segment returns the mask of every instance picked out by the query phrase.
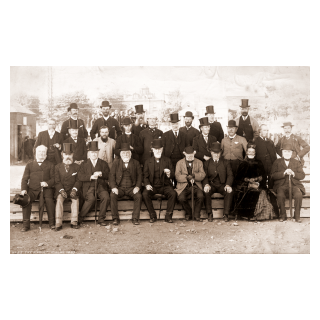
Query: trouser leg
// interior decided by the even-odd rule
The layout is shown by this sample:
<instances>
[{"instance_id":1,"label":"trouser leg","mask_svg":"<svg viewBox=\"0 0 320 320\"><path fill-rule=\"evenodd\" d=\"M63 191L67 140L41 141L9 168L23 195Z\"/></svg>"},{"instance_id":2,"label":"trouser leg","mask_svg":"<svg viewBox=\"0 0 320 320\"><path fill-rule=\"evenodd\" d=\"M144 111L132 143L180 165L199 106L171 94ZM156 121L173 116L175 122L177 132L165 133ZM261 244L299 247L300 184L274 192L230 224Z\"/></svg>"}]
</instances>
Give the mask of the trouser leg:
<instances>
[{"instance_id":1,"label":"trouser leg","mask_svg":"<svg viewBox=\"0 0 320 320\"><path fill-rule=\"evenodd\" d=\"M30 197L30 201L29 205L23 208L22 207L23 217L23 227L28 228L30 228L30 220L32 204L36 198L34 194L30 191L27 192Z\"/></svg>"},{"instance_id":2,"label":"trouser leg","mask_svg":"<svg viewBox=\"0 0 320 320\"><path fill-rule=\"evenodd\" d=\"M223 212L224 216L228 216L230 214L231 204L232 206L233 195L233 191L230 193L224 190L225 187L226 186L221 184L217 189L217 192L223 195L224 195L224 208Z\"/></svg>"},{"instance_id":3,"label":"trouser leg","mask_svg":"<svg viewBox=\"0 0 320 320\"><path fill-rule=\"evenodd\" d=\"M294 202L294 209L295 207L294 218L295 220L299 220L300 218L300 212L302 204L302 200L303 196L301 191L298 187L294 186L293 185L292 190Z\"/></svg>"},{"instance_id":4,"label":"trouser leg","mask_svg":"<svg viewBox=\"0 0 320 320\"><path fill-rule=\"evenodd\" d=\"M167 199L168 199L167 204L167 212L166 210L167 215L169 214L173 214L173 212L177 197L177 194L175 190L170 186L166 186L165 188L164 186L163 192Z\"/></svg>"},{"instance_id":5,"label":"trouser leg","mask_svg":"<svg viewBox=\"0 0 320 320\"><path fill-rule=\"evenodd\" d=\"M79 207L79 199L71 199L71 224L76 225L77 225L78 221Z\"/></svg>"},{"instance_id":6,"label":"trouser leg","mask_svg":"<svg viewBox=\"0 0 320 320\"><path fill-rule=\"evenodd\" d=\"M56 201L56 214L55 212L56 218L56 227L58 227L62 226L63 216L63 206L65 198L60 194L59 194ZM71 213L72 211L72 205L71 207Z\"/></svg>"},{"instance_id":7,"label":"trouser leg","mask_svg":"<svg viewBox=\"0 0 320 320\"><path fill-rule=\"evenodd\" d=\"M44 198L46 206L48 218L50 228L51 226L55 226L55 207L52 193L52 189L49 195L48 196L44 195Z\"/></svg>"},{"instance_id":8,"label":"trouser leg","mask_svg":"<svg viewBox=\"0 0 320 320\"><path fill-rule=\"evenodd\" d=\"M126 194L132 198L133 198L134 202L133 212L132 215L132 219L139 219L140 215L141 205L142 200L142 196L140 190L135 194L134 195L133 190L134 188L127 190Z\"/></svg>"},{"instance_id":9,"label":"trouser leg","mask_svg":"<svg viewBox=\"0 0 320 320\"><path fill-rule=\"evenodd\" d=\"M208 193L204 192L205 200L205 204L206 212L208 215L212 214L212 202L211 197L214 192L215 192L215 188L211 186L211 188Z\"/></svg>"},{"instance_id":10,"label":"trouser leg","mask_svg":"<svg viewBox=\"0 0 320 320\"><path fill-rule=\"evenodd\" d=\"M287 218L286 210L285 209L285 205L286 193L288 193L288 190L286 188L282 187L280 187L277 191L277 201L280 208L280 219L286 220Z\"/></svg>"},{"instance_id":11,"label":"trouser leg","mask_svg":"<svg viewBox=\"0 0 320 320\"><path fill-rule=\"evenodd\" d=\"M196 188L194 189L195 199L195 207L194 212L195 218L200 218L200 213L202 206L204 198L204 195L202 190L198 188Z\"/></svg>"},{"instance_id":12,"label":"trouser leg","mask_svg":"<svg viewBox=\"0 0 320 320\"><path fill-rule=\"evenodd\" d=\"M81 224L84 218L89 212L91 208L95 201L94 188L95 187L89 187L89 188L85 196L85 201L80 212L78 220L79 222L79 224Z\"/></svg>"},{"instance_id":13,"label":"trouser leg","mask_svg":"<svg viewBox=\"0 0 320 320\"><path fill-rule=\"evenodd\" d=\"M110 194L111 209L112 219L119 219L118 206L117 207L118 201L118 199L124 196L124 193L122 189L118 188L118 195L112 192Z\"/></svg>"},{"instance_id":14,"label":"trouser leg","mask_svg":"<svg viewBox=\"0 0 320 320\"><path fill-rule=\"evenodd\" d=\"M191 188L186 187L180 194L178 197L178 200L181 204L183 208L186 212L186 216L192 217L192 210L189 204L188 197L191 192Z\"/></svg>"},{"instance_id":15,"label":"trouser leg","mask_svg":"<svg viewBox=\"0 0 320 320\"><path fill-rule=\"evenodd\" d=\"M99 185L99 186L97 193L98 197L99 195L100 203L100 207L98 219L98 223L103 223L106 216L107 205L108 206L110 201L110 197L108 191L104 190L102 186Z\"/></svg>"},{"instance_id":16,"label":"trouser leg","mask_svg":"<svg viewBox=\"0 0 320 320\"><path fill-rule=\"evenodd\" d=\"M153 206L152 199L153 195L157 192L145 189L144 190L142 194L143 200L146 206L150 216L150 218L156 218L156 213ZM154 188L153 188L154 190L156 189Z\"/></svg>"}]
</instances>

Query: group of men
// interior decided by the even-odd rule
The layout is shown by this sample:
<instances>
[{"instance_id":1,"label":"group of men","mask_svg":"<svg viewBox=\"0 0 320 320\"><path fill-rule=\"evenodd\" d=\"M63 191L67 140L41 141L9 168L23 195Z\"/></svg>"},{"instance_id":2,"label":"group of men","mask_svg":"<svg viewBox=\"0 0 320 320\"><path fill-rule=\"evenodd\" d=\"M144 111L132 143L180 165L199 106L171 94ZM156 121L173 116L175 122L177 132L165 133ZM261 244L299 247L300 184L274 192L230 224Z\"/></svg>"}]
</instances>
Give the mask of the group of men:
<instances>
[{"instance_id":1,"label":"group of men","mask_svg":"<svg viewBox=\"0 0 320 320\"><path fill-rule=\"evenodd\" d=\"M101 105L102 117L96 120L90 133L91 142L83 120L78 118L79 107L73 102L68 109L71 117L62 124L60 133L55 131L56 123L52 118L48 122L48 130L40 132L34 147L35 151L35 160L29 161L25 169L21 185L21 204L23 208L23 231L30 230L30 219L32 202L37 199L42 191L45 200L50 228L57 231L62 230L63 204L66 199L71 199L71 228L78 228L95 203L97 196L100 200L98 223L104 227L107 208L110 202L113 225L119 225L118 200L125 196L134 200L132 219L133 224L139 224L140 210L143 200L149 212L151 224L158 219L151 200L160 195L168 200L165 221L171 223L174 207L177 200L181 203L186 213L186 220L194 219L201 222L200 211L204 202L209 221L213 221L211 202L211 195L216 192L224 195L224 218L227 222L232 202L232 184L240 163L244 159L248 141L255 141L257 159L261 159L267 173L269 188L275 180L275 189L280 190L278 200L280 208L281 220L286 219L283 197L287 195L287 176L292 176L294 197L300 197L301 190L295 186L295 180L303 179L299 173L302 169L303 157L311 148L300 138L291 133L293 124L284 122L285 135L275 147L272 141L267 138L268 131L265 125L259 126L256 120L248 115L249 107L248 99L242 99L241 115L238 119L229 121L227 128L228 133L225 137L221 124L214 119L214 106L206 106L206 117L200 118L199 130L192 126L193 118L192 112L186 112L184 118L185 126L179 127L180 120L178 114L170 114L171 130L164 133L158 129L156 116L149 113L145 122L143 105L137 105L135 124L129 117L123 119L121 129L117 120L110 116L111 104L104 100ZM190 207L189 198L193 191L195 202L194 209ZM295 208L295 219L300 221L300 209L298 204ZM276 152L281 158L277 160Z\"/></svg>"}]
</instances>

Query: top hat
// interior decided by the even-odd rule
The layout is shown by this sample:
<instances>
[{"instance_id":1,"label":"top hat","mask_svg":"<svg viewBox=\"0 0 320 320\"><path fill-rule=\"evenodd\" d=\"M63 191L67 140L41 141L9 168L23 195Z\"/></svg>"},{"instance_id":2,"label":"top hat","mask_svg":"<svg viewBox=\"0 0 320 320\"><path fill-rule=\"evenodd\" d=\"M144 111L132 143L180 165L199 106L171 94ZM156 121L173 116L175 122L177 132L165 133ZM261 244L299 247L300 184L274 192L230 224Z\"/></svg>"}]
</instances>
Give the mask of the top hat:
<instances>
[{"instance_id":1,"label":"top hat","mask_svg":"<svg viewBox=\"0 0 320 320\"><path fill-rule=\"evenodd\" d=\"M208 117L204 117L199 119L200 123L199 128L203 126L209 126L210 124L208 121Z\"/></svg>"},{"instance_id":2,"label":"top hat","mask_svg":"<svg viewBox=\"0 0 320 320\"><path fill-rule=\"evenodd\" d=\"M102 101L102 103L100 107L100 108L104 107L108 107L111 108L111 103L110 105L109 101Z\"/></svg>"},{"instance_id":3,"label":"top hat","mask_svg":"<svg viewBox=\"0 0 320 320\"><path fill-rule=\"evenodd\" d=\"M248 104L249 99L241 99L241 103L240 107L243 108L248 108L251 106L249 105Z\"/></svg>"},{"instance_id":4,"label":"top hat","mask_svg":"<svg viewBox=\"0 0 320 320\"><path fill-rule=\"evenodd\" d=\"M92 141L88 143L88 151L99 151L98 142L99 141Z\"/></svg>"},{"instance_id":5,"label":"top hat","mask_svg":"<svg viewBox=\"0 0 320 320\"><path fill-rule=\"evenodd\" d=\"M238 127L235 120L229 120L228 123L227 127Z\"/></svg>"},{"instance_id":6,"label":"top hat","mask_svg":"<svg viewBox=\"0 0 320 320\"><path fill-rule=\"evenodd\" d=\"M77 122L73 121L69 121L68 129L78 129Z\"/></svg>"},{"instance_id":7,"label":"top hat","mask_svg":"<svg viewBox=\"0 0 320 320\"><path fill-rule=\"evenodd\" d=\"M210 105L206 107L206 111L205 115L210 114L215 114L214 110L214 106L212 105Z\"/></svg>"},{"instance_id":8,"label":"top hat","mask_svg":"<svg viewBox=\"0 0 320 320\"><path fill-rule=\"evenodd\" d=\"M122 119L121 124L124 125L128 125L132 124L132 119L131 121L130 117L126 117Z\"/></svg>"},{"instance_id":9,"label":"top hat","mask_svg":"<svg viewBox=\"0 0 320 320\"><path fill-rule=\"evenodd\" d=\"M163 144L162 139L154 139L151 144L151 147L155 149L159 149L163 147Z\"/></svg>"},{"instance_id":10,"label":"top hat","mask_svg":"<svg viewBox=\"0 0 320 320\"><path fill-rule=\"evenodd\" d=\"M170 121L171 123L175 123L180 121L179 118L179 117L178 113L173 113L175 114L170 114Z\"/></svg>"},{"instance_id":11,"label":"top hat","mask_svg":"<svg viewBox=\"0 0 320 320\"><path fill-rule=\"evenodd\" d=\"M195 150L194 150L193 146L187 146L186 148L185 146L184 152L187 154L193 154Z\"/></svg>"},{"instance_id":12,"label":"top hat","mask_svg":"<svg viewBox=\"0 0 320 320\"><path fill-rule=\"evenodd\" d=\"M121 143L121 147L120 151L131 151L130 147L130 143Z\"/></svg>"},{"instance_id":13,"label":"top hat","mask_svg":"<svg viewBox=\"0 0 320 320\"><path fill-rule=\"evenodd\" d=\"M293 127L294 125L290 122L284 122L282 126L281 125L282 128L286 126L290 126Z\"/></svg>"},{"instance_id":14,"label":"top hat","mask_svg":"<svg viewBox=\"0 0 320 320\"><path fill-rule=\"evenodd\" d=\"M218 153L221 152L222 148L221 150L221 144L219 142L215 142L211 144L208 148L210 152Z\"/></svg>"},{"instance_id":15,"label":"top hat","mask_svg":"<svg viewBox=\"0 0 320 320\"><path fill-rule=\"evenodd\" d=\"M194 119L193 113L189 111L186 112L184 117L192 117Z\"/></svg>"},{"instance_id":16,"label":"top hat","mask_svg":"<svg viewBox=\"0 0 320 320\"><path fill-rule=\"evenodd\" d=\"M67 110L69 113L71 109L79 109L76 103L71 103Z\"/></svg>"},{"instance_id":17,"label":"top hat","mask_svg":"<svg viewBox=\"0 0 320 320\"><path fill-rule=\"evenodd\" d=\"M63 153L68 154L72 154L74 152L73 149L73 144L71 143L63 143Z\"/></svg>"},{"instance_id":18,"label":"top hat","mask_svg":"<svg viewBox=\"0 0 320 320\"><path fill-rule=\"evenodd\" d=\"M283 144L281 149L284 150L289 150L294 151L293 148L293 147L290 143L286 143L284 144Z\"/></svg>"},{"instance_id":19,"label":"top hat","mask_svg":"<svg viewBox=\"0 0 320 320\"><path fill-rule=\"evenodd\" d=\"M136 109L135 113L138 114L146 112L143 110L143 105L136 105L135 108Z\"/></svg>"},{"instance_id":20,"label":"top hat","mask_svg":"<svg viewBox=\"0 0 320 320\"><path fill-rule=\"evenodd\" d=\"M14 196L13 203L21 206L24 207L28 206L30 202L30 196L27 194L26 194L23 196L19 194L17 194Z\"/></svg>"}]
</instances>

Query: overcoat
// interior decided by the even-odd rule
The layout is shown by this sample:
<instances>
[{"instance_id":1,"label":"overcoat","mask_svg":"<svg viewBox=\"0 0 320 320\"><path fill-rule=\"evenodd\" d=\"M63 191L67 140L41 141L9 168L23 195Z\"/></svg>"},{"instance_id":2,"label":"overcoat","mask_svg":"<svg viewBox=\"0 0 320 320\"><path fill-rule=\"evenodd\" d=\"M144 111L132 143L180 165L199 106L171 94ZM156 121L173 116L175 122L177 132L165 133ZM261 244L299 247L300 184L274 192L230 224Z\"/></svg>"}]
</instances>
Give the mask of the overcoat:
<instances>
[{"instance_id":1,"label":"overcoat","mask_svg":"<svg viewBox=\"0 0 320 320\"><path fill-rule=\"evenodd\" d=\"M187 141L190 146L194 145L193 144L193 138L199 135L200 133L201 132L197 129L191 126L188 130L186 127L186 126L179 128L179 131L185 133L187 136Z\"/></svg>"},{"instance_id":2,"label":"overcoat","mask_svg":"<svg viewBox=\"0 0 320 320\"><path fill-rule=\"evenodd\" d=\"M143 148L143 152L141 156L140 157L140 162L143 166L145 162L145 161L152 156L151 144L154 139L158 139L162 137L164 133L160 130L156 128L153 132L150 128L146 128L140 132L139 137L141 141Z\"/></svg>"},{"instance_id":3,"label":"overcoat","mask_svg":"<svg viewBox=\"0 0 320 320\"><path fill-rule=\"evenodd\" d=\"M73 160L75 161L86 160L87 158L87 148L85 139L78 136L77 143L70 137L65 140L64 143L72 143L73 145Z\"/></svg>"},{"instance_id":4,"label":"overcoat","mask_svg":"<svg viewBox=\"0 0 320 320\"><path fill-rule=\"evenodd\" d=\"M87 139L86 138L88 137L88 133L83 120L81 119L77 119L78 135L78 137ZM65 120L62 124L60 132L63 136L63 140L65 140L70 137L68 130L71 125L70 124L71 120L76 121L71 118Z\"/></svg>"},{"instance_id":5,"label":"overcoat","mask_svg":"<svg viewBox=\"0 0 320 320\"><path fill-rule=\"evenodd\" d=\"M210 160L204 162L204 163L203 167L206 174L205 178L202 183L204 187L206 184L210 184L210 183L219 173L219 177L221 184L227 185L231 187L233 183L233 179L234 179L231 167L229 162L220 157L217 167L217 171L214 171L214 166L212 157Z\"/></svg>"},{"instance_id":6,"label":"overcoat","mask_svg":"<svg viewBox=\"0 0 320 320\"><path fill-rule=\"evenodd\" d=\"M168 130L170 131L165 132L162 137L163 145L163 153L165 157L170 158L174 149L175 137L175 136L172 130ZM184 156L183 152L186 146L190 146L187 140L187 135L180 131L179 132L177 139L179 149L180 153L180 157L183 158Z\"/></svg>"},{"instance_id":7,"label":"overcoat","mask_svg":"<svg viewBox=\"0 0 320 320\"><path fill-rule=\"evenodd\" d=\"M224 132L222 128L221 123L217 121L214 121L214 122L210 124L210 128L209 135L216 137L217 140L220 144L224 136Z\"/></svg>"},{"instance_id":8,"label":"overcoat","mask_svg":"<svg viewBox=\"0 0 320 320\"><path fill-rule=\"evenodd\" d=\"M212 143L217 141L216 137L212 136L209 133L208 138L208 143L206 143L202 134L199 134L201 135L195 137L193 140L193 148L194 148L196 152L195 157L198 159L202 161L205 161L203 157L206 155L206 156L211 157L211 153L209 152L208 148Z\"/></svg>"},{"instance_id":9,"label":"overcoat","mask_svg":"<svg viewBox=\"0 0 320 320\"><path fill-rule=\"evenodd\" d=\"M96 133L98 133L98 138L100 135L100 127L103 126L107 126L109 129L109 137L115 140L116 140L116 133L118 138L122 133L122 131L117 120L110 116L109 116L107 120L104 119L104 117L98 118L94 123L91 130L90 135L92 140L94 140L96 137Z\"/></svg>"},{"instance_id":10,"label":"overcoat","mask_svg":"<svg viewBox=\"0 0 320 320\"><path fill-rule=\"evenodd\" d=\"M130 138L127 138L127 136L124 132L122 135L117 138L115 148L115 155L119 156L120 157L121 148L121 144L124 143L129 143L133 148L133 150L131 150L132 154L132 158L138 161L140 160L140 156L143 152L143 147L140 138L136 135L132 133L130 134Z\"/></svg>"}]
</instances>

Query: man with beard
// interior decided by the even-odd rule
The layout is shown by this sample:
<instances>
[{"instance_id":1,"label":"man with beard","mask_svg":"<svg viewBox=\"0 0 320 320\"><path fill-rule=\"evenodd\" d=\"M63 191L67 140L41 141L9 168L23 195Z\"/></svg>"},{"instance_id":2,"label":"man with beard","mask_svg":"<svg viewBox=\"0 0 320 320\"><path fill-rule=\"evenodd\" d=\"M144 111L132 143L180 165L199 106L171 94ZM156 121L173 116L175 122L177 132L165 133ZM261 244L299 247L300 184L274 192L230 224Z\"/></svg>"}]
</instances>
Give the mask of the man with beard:
<instances>
[{"instance_id":1,"label":"man with beard","mask_svg":"<svg viewBox=\"0 0 320 320\"><path fill-rule=\"evenodd\" d=\"M238 128L237 133L237 135L243 137L248 141L254 141L257 136L258 138L259 134L259 126L258 122L254 118L249 116L248 114L250 106L248 103L249 99L241 99L241 105L239 106L241 110L241 116L237 118L236 119L236 124Z\"/></svg>"},{"instance_id":2,"label":"man with beard","mask_svg":"<svg viewBox=\"0 0 320 320\"><path fill-rule=\"evenodd\" d=\"M120 157L121 148L121 144L124 143L129 143L130 147L130 149L132 152L132 158L138 161L140 161L140 156L143 152L143 149L142 144L140 138L136 135L132 133L132 123L130 117L125 117L127 118L123 118L122 123L124 131L122 135L117 138L115 149L115 154Z\"/></svg>"},{"instance_id":3,"label":"man with beard","mask_svg":"<svg viewBox=\"0 0 320 320\"><path fill-rule=\"evenodd\" d=\"M210 125L207 117L205 117L199 119L200 123L199 127L201 131L201 134L197 136L193 139L193 147L196 152L195 157L203 162L208 160L211 159L211 154L209 151L208 147L213 143L217 141L216 137L212 136L209 134L210 130Z\"/></svg>"},{"instance_id":4,"label":"man with beard","mask_svg":"<svg viewBox=\"0 0 320 320\"><path fill-rule=\"evenodd\" d=\"M104 126L100 127L100 137L94 139L94 141L98 141L99 154L99 158L102 160L106 161L108 164L109 168L111 168L114 158L115 149L116 141L113 139L109 137L109 129L107 126Z\"/></svg>"},{"instance_id":5,"label":"man with beard","mask_svg":"<svg viewBox=\"0 0 320 320\"><path fill-rule=\"evenodd\" d=\"M193 143L193 138L199 135L200 134L199 130L195 128L192 126L192 122L194 118L193 113L189 111L188 110L185 114L184 118L185 122L185 126L180 128L179 129L180 132L182 132L187 135L187 142L190 147Z\"/></svg>"},{"instance_id":6,"label":"man with beard","mask_svg":"<svg viewBox=\"0 0 320 320\"><path fill-rule=\"evenodd\" d=\"M81 164L80 169L78 173L78 179L83 182L82 189L82 194L85 198L85 202L82 207L78 220L80 226L83 220L88 213L95 202L95 182L97 179L97 188L96 193L100 200L100 209L98 219L98 224L102 226L106 226L108 224L104 222L106 216L106 212L110 199L108 190L109 190L108 184L109 170L108 164L104 161L98 158L99 150L97 141L89 142L88 154L89 158Z\"/></svg>"},{"instance_id":7,"label":"man with beard","mask_svg":"<svg viewBox=\"0 0 320 320\"><path fill-rule=\"evenodd\" d=\"M87 150L86 143L85 139L80 137L79 134L79 130L76 125L76 123L70 123L70 126L68 130L69 134L69 138L68 138L63 142L66 143L72 143L73 145L73 159L76 164L81 165L81 163L87 159Z\"/></svg>"},{"instance_id":8,"label":"man with beard","mask_svg":"<svg viewBox=\"0 0 320 320\"><path fill-rule=\"evenodd\" d=\"M96 137L96 133L98 133L98 138L100 135L100 127L103 126L107 126L109 130L109 137L115 140L116 140L116 136L120 136L122 133L121 129L117 120L109 116L111 106L108 101L103 101L101 106L100 107L102 111L103 116L95 121L90 133L91 138L93 141Z\"/></svg>"},{"instance_id":9,"label":"man with beard","mask_svg":"<svg viewBox=\"0 0 320 320\"><path fill-rule=\"evenodd\" d=\"M78 229L79 200L78 193L82 185L78 178L78 173L80 166L73 161L73 143L63 143L62 159L62 163L57 164L55 167L55 195L56 201L56 231L60 231L62 229L63 211L63 204L65 199L71 199L71 223L70 227L73 228Z\"/></svg>"},{"instance_id":10,"label":"man with beard","mask_svg":"<svg viewBox=\"0 0 320 320\"><path fill-rule=\"evenodd\" d=\"M47 147L47 160L51 162L55 165L61 162L61 156L60 152L62 147L63 139L63 138L62 134L56 131L55 132L56 125L56 121L53 119L49 119L48 122L48 130L40 132L34 146L35 150L39 145L43 145Z\"/></svg>"},{"instance_id":11,"label":"man with beard","mask_svg":"<svg viewBox=\"0 0 320 320\"><path fill-rule=\"evenodd\" d=\"M124 196L128 196L134 200L134 203L132 217L132 221L134 225L140 225L139 221L142 197L140 190L142 183L142 175L141 168L139 162L131 157L131 151L129 143L122 143L121 147L120 156L121 158L115 160L111 168L110 175L110 186L112 191L110 195L111 201L111 212L113 221L113 225L117 225L120 223L118 209L118 200Z\"/></svg>"},{"instance_id":12,"label":"man with beard","mask_svg":"<svg viewBox=\"0 0 320 320\"><path fill-rule=\"evenodd\" d=\"M135 122L132 128L132 132L136 135L139 136L141 131L147 128L148 128L148 124L146 123L144 119L144 115L145 111L143 109L143 105L136 105L135 107L136 111L135 112L136 116L135 118Z\"/></svg>"},{"instance_id":13,"label":"man with beard","mask_svg":"<svg viewBox=\"0 0 320 320\"><path fill-rule=\"evenodd\" d=\"M203 168L203 163L194 156L196 152L192 146L186 147L184 152L185 158L180 160L177 164L176 168L175 175L177 182L176 192L177 192L179 202L181 203L183 208L186 212L186 216L185 217L188 222L192 217L192 210L189 204L188 198L191 194L193 187L194 189L195 202L194 213L194 217L196 221L203 221L200 218L200 213L204 198L201 181L205 178L206 175Z\"/></svg>"},{"instance_id":14,"label":"man with beard","mask_svg":"<svg viewBox=\"0 0 320 320\"><path fill-rule=\"evenodd\" d=\"M165 157L162 157L163 148L162 139L155 139L152 143L152 149L154 156L150 158L145 162L144 171L144 184L146 187L142 194L143 199L146 206L148 210L150 217L150 223L154 223L157 219L156 213L153 206L152 201L152 197L156 194L160 194L165 195L168 200L167 205L167 209L165 219L166 222L173 223L172 219L173 211L176 200L176 193L173 188L172 181L174 177L175 172L172 164L169 158Z\"/></svg>"},{"instance_id":15,"label":"man with beard","mask_svg":"<svg viewBox=\"0 0 320 320\"><path fill-rule=\"evenodd\" d=\"M20 232L25 232L30 230L30 220L32 203L40 197L40 193L43 192L45 202L48 216L50 230L55 230L55 215L54 210L55 210L53 198L54 174L54 166L51 161L46 160L47 154L47 147L43 145L39 145L36 149L36 160L29 161L26 166L24 172L21 183L21 195L28 194L30 200L28 205L22 209L23 213L23 227Z\"/></svg>"},{"instance_id":16,"label":"man with beard","mask_svg":"<svg viewBox=\"0 0 320 320\"><path fill-rule=\"evenodd\" d=\"M76 103L71 103L67 110L70 114L70 118L63 122L60 132L63 136L63 140L65 140L70 137L68 130L70 127L77 128L79 131L78 135L80 139L81 138L87 139L88 135L88 133L85 127L84 121L82 119L78 119L78 113L79 109Z\"/></svg>"},{"instance_id":17,"label":"man with beard","mask_svg":"<svg viewBox=\"0 0 320 320\"><path fill-rule=\"evenodd\" d=\"M215 122L215 118L214 114L215 114L213 105L211 105L206 107L206 111L205 115L208 116L208 120L210 125L210 128L209 135L214 136L215 136L218 142L221 143L221 142L224 137L224 133L220 122L216 121Z\"/></svg>"}]
</instances>

